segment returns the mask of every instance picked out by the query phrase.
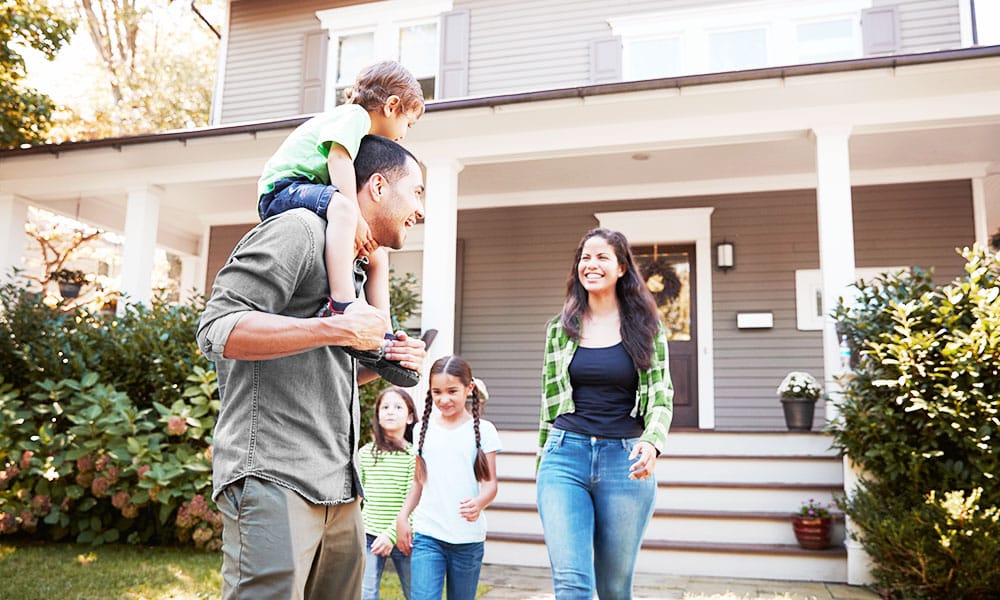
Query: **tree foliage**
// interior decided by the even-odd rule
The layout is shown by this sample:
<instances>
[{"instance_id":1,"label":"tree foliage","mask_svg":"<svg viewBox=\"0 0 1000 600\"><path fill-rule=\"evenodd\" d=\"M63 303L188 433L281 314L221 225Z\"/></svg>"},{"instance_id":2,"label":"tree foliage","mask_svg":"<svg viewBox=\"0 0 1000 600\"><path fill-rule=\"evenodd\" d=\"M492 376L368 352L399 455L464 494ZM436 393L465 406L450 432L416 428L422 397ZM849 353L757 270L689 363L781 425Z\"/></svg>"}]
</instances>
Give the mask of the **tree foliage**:
<instances>
[{"instance_id":1,"label":"tree foliage","mask_svg":"<svg viewBox=\"0 0 1000 600\"><path fill-rule=\"evenodd\" d=\"M208 26L194 3L174 2L170 0L73 0L73 6L96 51L96 87L80 103L64 107L53 130L53 138L57 141L103 138L201 126L208 124L219 41L216 32ZM208 9L222 4L217 0L206 0L200 3Z\"/></svg>"},{"instance_id":2,"label":"tree foliage","mask_svg":"<svg viewBox=\"0 0 1000 600\"><path fill-rule=\"evenodd\" d=\"M45 2L34 0L0 0L0 147L11 147L43 141L51 123L54 104L50 97L36 90L25 86L23 81L26 75L25 61L17 46L27 46L42 53L51 60L69 39L76 25Z\"/></svg>"}]
</instances>

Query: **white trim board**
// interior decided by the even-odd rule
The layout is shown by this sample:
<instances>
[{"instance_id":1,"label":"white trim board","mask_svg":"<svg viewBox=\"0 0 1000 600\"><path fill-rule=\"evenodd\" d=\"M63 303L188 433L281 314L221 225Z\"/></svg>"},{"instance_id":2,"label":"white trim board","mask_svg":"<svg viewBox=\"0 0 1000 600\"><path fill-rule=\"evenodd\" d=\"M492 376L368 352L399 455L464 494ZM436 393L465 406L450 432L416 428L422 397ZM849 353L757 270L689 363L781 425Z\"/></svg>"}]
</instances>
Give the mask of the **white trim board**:
<instances>
[{"instance_id":1,"label":"white trim board","mask_svg":"<svg viewBox=\"0 0 1000 600\"><path fill-rule=\"evenodd\" d=\"M676 243L696 243L696 263L695 268L698 290L696 297L698 344L698 426L702 429L714 429L714 341L712 290L711 216L714 207L629 211L598 213L594 215L602 227L619 231L624 234L631 244Z\"/></svg>"}]
</instances>

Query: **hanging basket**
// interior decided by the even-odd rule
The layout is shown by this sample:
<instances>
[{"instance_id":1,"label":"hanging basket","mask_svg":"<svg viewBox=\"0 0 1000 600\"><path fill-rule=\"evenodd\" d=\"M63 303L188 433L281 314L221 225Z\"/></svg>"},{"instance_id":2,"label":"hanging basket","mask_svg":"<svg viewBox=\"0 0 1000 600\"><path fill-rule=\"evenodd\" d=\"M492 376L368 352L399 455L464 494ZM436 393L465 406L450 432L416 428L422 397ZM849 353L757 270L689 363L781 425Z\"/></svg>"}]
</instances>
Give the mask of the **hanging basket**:
<instances>
[{"instance_id":1,"label":"hanging basket","mask_svg":"<svg viewBox=\"0 0 1000 600\"><path fill-rule=\"evenodd\" d=\"M66 282L60 282L58 285L61 296L65 299L74 299L78 297L82 286L80 283Z\"/></svg>"}]
</instances>

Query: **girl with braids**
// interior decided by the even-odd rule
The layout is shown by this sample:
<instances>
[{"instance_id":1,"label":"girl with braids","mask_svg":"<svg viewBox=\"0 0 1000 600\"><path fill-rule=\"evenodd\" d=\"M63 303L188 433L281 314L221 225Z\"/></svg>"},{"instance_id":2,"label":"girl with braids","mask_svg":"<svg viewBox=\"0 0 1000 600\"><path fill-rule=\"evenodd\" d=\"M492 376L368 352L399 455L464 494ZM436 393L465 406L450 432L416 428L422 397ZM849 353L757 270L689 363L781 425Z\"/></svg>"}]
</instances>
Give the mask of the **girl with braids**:
<instances>
[{"instance_id":1,"label":"girl with braids","mask_svg":"<svg viewBox=\"0 0 1000 600\"><path fill-rule=\"evenodd\" d=\"M421 420L415 432L417 455L414 484L396 520L398 535L397 544L404 552L411 551L412 600L440 600L447 583L447 600L471 600L475 598L486 538L486 520L482 512L495 498L497 491L495 455L501 449L499 437L493 424L480 417L480 394L468 363L459 356L448 356L435 361L430 370L428 395ZM407 519L415 508L412 532ZM465 410L467 398L471 398L471 414Z\"/></svg>"},{"instance_id":2,"label":"girl with braids","mask_svg":"<svg viewBox=\"0 0 1000 600\"><path fill-rule=\"evenodd\" d=\"M654 302L638 270L624 235L613 230L595 229L583 236L571 267L563 310L548 325L543 374L537 501L552 570L556 599L592 599L595 591L602 600L631 598L633 573L642 538L653 511L656 487L654 472L656 457L663 451L672 415L673 392L667 367L667 339Z\"/></svg>"},{"instance_id":3,"label":"girl with braids","mask_svg":"<svg viewBox=\"0 0 1000 600\"><path fill-rule=\"evenodd\" d=\"M362 514L366 538L366 562L362 585L362 600L378 600L380 583L387 557L392 559L405 598L410 599L410 558L396 547L396 517L412 485L415 462L412 443L416 414L414 402L406 391L396 386L382 391L376 398L372 422L373 440L359 450L359 464L362 485L365 493Z\"/></svg>"}]
</instances>

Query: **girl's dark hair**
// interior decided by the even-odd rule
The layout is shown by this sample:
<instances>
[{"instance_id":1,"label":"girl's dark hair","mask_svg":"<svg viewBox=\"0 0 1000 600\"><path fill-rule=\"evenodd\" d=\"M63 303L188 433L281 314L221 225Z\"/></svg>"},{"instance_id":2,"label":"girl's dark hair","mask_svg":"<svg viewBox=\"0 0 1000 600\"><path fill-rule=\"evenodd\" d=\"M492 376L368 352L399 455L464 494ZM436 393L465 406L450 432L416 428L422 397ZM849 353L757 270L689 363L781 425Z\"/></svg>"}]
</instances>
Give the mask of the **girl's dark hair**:
<instances>
[{"instance_id":1,"label":"girl's dark hair","mask_svg":"<svg viewBox=\"0 0 1000 600\"><path fill-rule=\"evenodd\" d=\"M588 309L588 293L579 280L578 267L585 243L592 238L598 237L606 241L614 250L618 263L625 266L625 271L616 284L616 295L619 301L620 333L624 347L638 370L648 369L651 363L653 350L653 341L659 326L659 317L655 302L636 264L625 236L620 232L602 228L594 228L582 238L576 251L567 281L566 297L560 317L562 326L572 339L579 340L581 322Z\"/></svg>"},{"instance_id":2,"label":"girl's dark hair","mask_svg":"<svg viewBox=\"0 0 1000 600\"><path fill-rule=\"evenodd\" d=\"M404 440L411 444L413 440L413 431L416 414L415 405L413 399L404 389L397 387L390 387L381 391L375 400L372 421L373 444L371 451L377 462L379 454L386 452L392 452L405 451L405 444L400 444L395 440L387 437L379 422L378 413L383 400L388 394L394 394L398 396L404 401L410 416L414 417L414 421L407 424L404 433Z\"/></svg>"},{"instance_id":3,"label":"girl's dark hair","mask_svg":"<svg viewBox=\"0 0 1000 600\"><path fill-rule=\"evenodd\" d=\"M488 461L481 447L480 430L480 395L478 387L474 385L470 396L475 435L475 441L477 452L473 467L476 480L481 482L490 479L491 475ZM432 366L429 373L429 380L433 380L434 376L442 373L456 377L465 387L474 382L470 365L461 356L453 355L440 358ZM422 417L415 470L415 479L422 484L426 482L427 474L426 465L422 456L422 450L430 418L433 402L432 396L429 388Z\"/></svg>"},{"instance_id":4,"label":"girl's dark hair","mask_svg":"<svg viewBox=\"0 0 1000 600\"><path fill-rule=\"evenodd\" d=\"M405 112L416 111L418 117L424 113L425 102L421 86L412 73L396 61L387 60L370 65L360 72L353 86L347 93L346 103L359 105L367 111L380 110L391 95L397 95L400 99L401 109Z\"/></svg>"}]
</instances>

